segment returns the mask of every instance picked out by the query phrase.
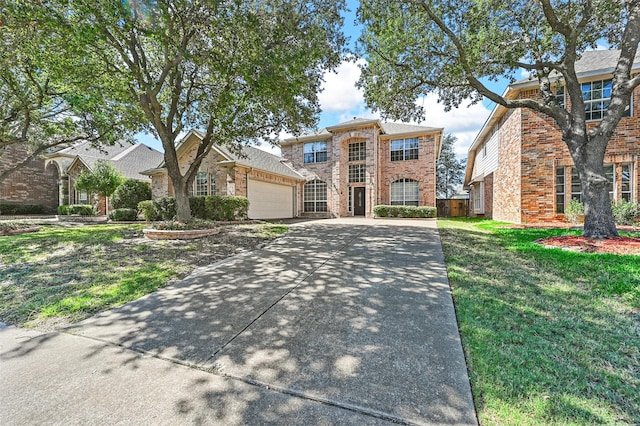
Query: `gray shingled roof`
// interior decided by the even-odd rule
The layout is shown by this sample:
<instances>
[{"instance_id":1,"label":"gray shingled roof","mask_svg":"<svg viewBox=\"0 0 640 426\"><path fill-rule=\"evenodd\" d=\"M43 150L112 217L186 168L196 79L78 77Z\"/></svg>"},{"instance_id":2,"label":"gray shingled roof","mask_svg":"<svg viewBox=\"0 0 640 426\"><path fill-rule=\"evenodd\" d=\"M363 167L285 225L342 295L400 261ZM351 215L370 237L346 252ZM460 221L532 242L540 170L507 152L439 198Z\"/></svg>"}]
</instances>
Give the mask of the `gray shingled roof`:
<instances>
[{"instance_id":1,"label":"gray shingled roof","mask_svg":"<svg viewBox=\"0 0 640 426\"><path fill-rule=\"evenodd\" d=\"M613 72L620 55L620 50L596 50L594 51L587 51L583 53L580 59L576 62L575 67L578 77L585 74L604 73L602 74ZM519 85L534 81L536 79L526 78L515 82L514 85ZM637 68L640 63L640 51L638 51L634 60L635 68ZM555 77L559 74L555 73Z\"/></svg>"},{"instance_id":2,"label":"gray shingled roof","mask_svg":"<svg viewBox=\"0 0 640 426\"><path fill-rule=\"evenodd\" d=\"M79 157L92 170L98 160L107 160L127 178L138 179L138 180L147 178L139 172L156 167L163 161L163 154L156 150L143 144L137 144L126 141L120 141L113 145L96 147L91 144L91 142L84 141L51 154L51 158L61 154Z\"/></svg>"},{"instance_id":3,"label":"gray shingled roof","mask_svg":"<svg viewBox=\"0 0 640 426\"><path fill-rule=\"evenodd\" d=\"M425 132L441 130L443 129L437 128L402 123L386 122L382 122L375 119L355 118L355 119L324 128L318 131L305 134L295 137L285 139L284 142L294 142L298 139L305 139L317 136L332 136L330 129L346 128L350 126L357 126L363 124L377 122L381 127L384 133L388 135L409 133L418 132Z\"/></svg>"},{"instance_id":4,"label":"gray shingled roof","mask_svg":"<svg viewBox=\"0 0 640 426\"><path fill-rule=\"evenodd\" d=\"M381 126L385 134L389 135L398 134L417 132L442 130L443 129L424 126L406 124L404 123L381 122Z\"/></svg>"},{"instance_id":5,"label":"gray shingled roof","mask_svg":"<svg viewBox=\"0 0 640 426\"><path fill-rule=\"evenodd\" d=\"M298 179L303 177L282 162L282 158L252 146L245 146L241 148L240 154L233 152L226 147L216 146L216 148L229 158L239 164L246 166L251 167L280 175Z\"/></svg>"},{"instance_id":6,"label":"gray shingled roof","mask_svg":"<svg viewBox=\"0 0 640 426\"><path fill-rule=\"evenodd\" d=\"M110 160L115 167L122 172L125 177L141 180L140 179L147 178L139 172L156 167L164 160L164 154L144 144L136 144L132 149L122 155Z\"/></svg>"},{"instance_id":7,"label":"gray shingled roof","mask_svg":"<svg viewBox=\"0 0 640 426\"><path fill-rule=\"evenodd\" d=\"M355 126L366 124L373 122L378 122L378 120L376 119L371 119L355 117L351 120L349 120L332 126L328 126L328 128L337 128Z\"/></svg>"}]
</instances>

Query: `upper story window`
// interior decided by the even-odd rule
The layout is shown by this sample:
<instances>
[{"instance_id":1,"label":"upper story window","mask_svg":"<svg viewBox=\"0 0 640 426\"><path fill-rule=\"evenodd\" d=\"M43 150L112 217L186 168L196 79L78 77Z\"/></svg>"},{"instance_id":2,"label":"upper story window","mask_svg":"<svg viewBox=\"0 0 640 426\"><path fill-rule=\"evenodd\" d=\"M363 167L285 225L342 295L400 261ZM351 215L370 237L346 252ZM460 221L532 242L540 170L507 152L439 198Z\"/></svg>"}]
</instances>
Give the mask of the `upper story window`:
<instances>
[{"instance_id":1,"label":"upper story window","mask_svg":"<svg viewBox=\"0 0 640 426\"><path fill-rule=\"evenodd\" d=\"M405 139L399 139L391 141L391 161L416 160L418 159L418 147L419 145L418 138L407 138Z\"/></svg>"},{"instance_id":2,"label":"upper story window","mask_svg":"<svg viewBox=\"0 0 640 426\"><path fill-rule=\"evenodd\" d=\"M612 88L612 80L608 80L601 80L584 83L581 85L584 103L585 105L585 114L586 120L602 120L611 100ZM623 117L628 117L632 114L630 104L625 110Z\"/></svg>"},{"instance_id":3,"label":"upper story window","mask_svg":"<svg viewBox=\"0 0 640 426\"><path fill-rule=\"evenodd\" d=\"M326 140L322 142L312 142L304 144L304 163L312 163L327 162L327 145Z\"/></svg>"},{"instance_id":4,"label":"upper story window","mask_svg":"<svg viewBox=\"0 0 640 426\"><path fill-rule=\"evenodd\" d=\"M612 80L608 80L601 80L584 83L581 86L583 98L585 105L585 117L587 121L602 120L610 102L612 91ZM566 103L565 98L565 87L558 85L556 88L556 102L560 107L565 107ZM622 117L627 117L631 116L631 109L632 101L626 109Z\"/></svg>"},{"instance_id":5,"label":"upper story window","mask_svg":"<svg viewBox=\"0 0 640 426\"><path fill-rule=\"evenodd\" d=\"M348 161L360 161L366 159L366 142L357 142L351 143L349 145L348 157Z\"/></svg>"}]
</instances>

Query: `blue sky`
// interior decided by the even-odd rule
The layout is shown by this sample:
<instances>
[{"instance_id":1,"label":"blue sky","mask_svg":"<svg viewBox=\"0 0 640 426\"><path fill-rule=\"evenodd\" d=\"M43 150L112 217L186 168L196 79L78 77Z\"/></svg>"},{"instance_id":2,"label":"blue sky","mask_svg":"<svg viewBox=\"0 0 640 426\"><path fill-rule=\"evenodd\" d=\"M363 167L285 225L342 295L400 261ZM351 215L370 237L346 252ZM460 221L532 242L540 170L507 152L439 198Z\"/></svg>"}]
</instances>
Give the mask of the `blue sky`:
<instances>
[{"instance_id":1,"label":"blue sky","mask_svg":"<svg viewBox=\"0 0 640 426\"><path fill-rule=\"evenodd\" d=\"M352 62L343 62L335 73L326 73L323 90L319 95L322 112L319 118L318 128L330 126L356 117L371 118L379 118L378 114L372 113L365 105L362 93L354 86L359 77L360 71L357 64ZM460 157L466 157L468 148L491 112L493 105L489 102L468 106L464 104L458 108L448 112L438 103L436 95L430 95L419 100L428 112L425 120L421 124L432 127L443 127L446 133L450 133L457 137L458 141L455 147L456 154ZM354 45L360 34L360 28L355 22L359 0L346 0L350 11L345 14L344 27L344 32L350 39L350 46ZM161 144L150 135L139 134L137 140L163 152ZM499 93L504 91L508 83L504 82L492 83L490 88ZM265 150L277 154L281 153L279 148L264 145L259 147Z\"/></svg>"}]
</instances>

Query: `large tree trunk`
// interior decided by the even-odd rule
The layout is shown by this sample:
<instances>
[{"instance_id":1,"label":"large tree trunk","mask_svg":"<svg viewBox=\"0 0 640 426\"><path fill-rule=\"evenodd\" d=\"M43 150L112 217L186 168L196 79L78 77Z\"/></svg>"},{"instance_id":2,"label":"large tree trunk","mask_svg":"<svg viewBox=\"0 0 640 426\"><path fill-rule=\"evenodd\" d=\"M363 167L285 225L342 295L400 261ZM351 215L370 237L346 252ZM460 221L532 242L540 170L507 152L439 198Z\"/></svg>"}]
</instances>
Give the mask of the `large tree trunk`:
<instances>
[{"instance_id":1,"label":"large tree trunk","mask_svg":"<svg viewBox=\"0 0 640 426\"><path fill-rule=\"evenodd\" d=\"M167 167L174 189L174 194L176 202L176 220L184 223L188 222L192 219L189 201L189 194L187 180L180 174L179 170L175 171L168 167Z\"/></svg>"},{"instance_id":2,"label":"large tree trunk","mask_svg":"<svg viewBox=\"0 0 640 426\"><path fill-rule=\"evenodd\" d=\"M189 195L187 185L182 182L180 186L176 186L174 182L174 187L176 202L176 217L177 221L185 223L190 221L192 217L190 208L189 199Z\"/></svg>"},{"instance_id":3,"label":"large tree trunk","mask_svg":"<svg viewBox=\"0 0 640 426\"><path fill-rule=\"evenodd\" d=\"M598 166L593 166L586 163L583 168L578 168L582 184L582 193L585 215L583 235L592 238L601 239L613 237L618 235L613 217L610 196L607 188L608 182L604 172L602 163Z\"/></svg>"},{"instance_id":4,"label":"large tree trunk","mask_svg":"<svg viewBox=\"0 0 640 426\"><path fill-rule=\"evenodd\" d=\"M584 222L583 235L590 238L603 239L618 236L612 210L608 187L608 180L604 171L604 155L606 147L606 143L594 140L595 138L582 143L568 144L581 181L582 189L582 197L585 218ZM571 149L572 145L576 149Z\"/></svg>"}]
</instances>

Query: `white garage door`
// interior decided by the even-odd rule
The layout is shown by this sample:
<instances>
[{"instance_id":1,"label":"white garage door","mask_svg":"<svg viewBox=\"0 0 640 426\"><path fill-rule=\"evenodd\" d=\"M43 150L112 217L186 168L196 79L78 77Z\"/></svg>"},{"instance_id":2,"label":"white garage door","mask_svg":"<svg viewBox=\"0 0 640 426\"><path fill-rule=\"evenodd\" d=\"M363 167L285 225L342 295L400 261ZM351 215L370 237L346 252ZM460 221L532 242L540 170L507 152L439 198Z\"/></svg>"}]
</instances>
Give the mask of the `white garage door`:
<instances>
[{"instance_id":1,"label":"white garage door","mask_svg":"<svg viewBox=\"0 0 640 426\"><path fill-rule=\"evenodd\" d=\"M270 183L249 179L247 191L249 202L248 218L253 219L271 219L292 218L294 215L294 204L293 187L289 186Z\"/></svg>"}]
</instances>

